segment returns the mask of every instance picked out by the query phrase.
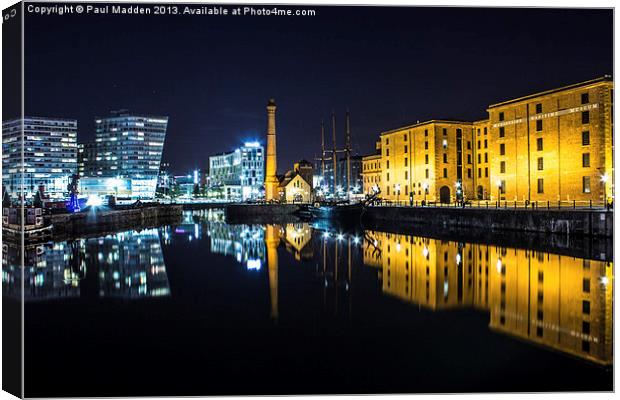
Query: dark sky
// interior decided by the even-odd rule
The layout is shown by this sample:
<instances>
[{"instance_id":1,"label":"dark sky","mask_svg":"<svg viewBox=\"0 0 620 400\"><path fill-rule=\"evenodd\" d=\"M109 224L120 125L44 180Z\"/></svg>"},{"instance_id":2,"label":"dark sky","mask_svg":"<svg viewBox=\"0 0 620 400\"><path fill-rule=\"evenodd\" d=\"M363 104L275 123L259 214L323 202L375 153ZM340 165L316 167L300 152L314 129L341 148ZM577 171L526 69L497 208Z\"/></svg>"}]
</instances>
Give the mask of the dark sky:
<instances>
[{"instance_id":1,"label":"dark sky","mask_svg":"<svg viewBox=\"0 0 620 400\"><path fill-rule=\"evenodd\" d=\"M266 103L270 97L276 98L279 172L291 168L294 160L314 157L320 151L320 121L336 109L339 139L342 143L345 108L350 108L353 144L360 155L371 152L380 131L432 118L484 119L486 106L495 102L612 73L612 10L443 8L321 7L305 6L318 10L315 17L152 16L44 16L27 15L25 64L26 114L77 118L79 125L79 142L93 139L94 117L122 107L135 112L170 116L164 156L176 174L207 165L209 155L232 149L247 139L263 139L266 126Z\"/></svg>"}]
</instances>

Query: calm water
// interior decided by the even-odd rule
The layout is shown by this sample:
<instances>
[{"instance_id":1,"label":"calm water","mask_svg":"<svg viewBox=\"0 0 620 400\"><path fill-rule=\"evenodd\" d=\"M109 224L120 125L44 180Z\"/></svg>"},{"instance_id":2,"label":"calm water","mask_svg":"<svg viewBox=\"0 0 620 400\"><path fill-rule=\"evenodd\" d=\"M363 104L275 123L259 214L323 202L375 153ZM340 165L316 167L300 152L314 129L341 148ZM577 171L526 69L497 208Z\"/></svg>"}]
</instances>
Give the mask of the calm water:
<instances>
[{"instance_id":1,"label":"calm water","mask_svg":"<svg viewBox=\"0 0 620 400\"><path fill-rule=\"evenodd\" d=\"M185 215L183 224L29 247L26 253L25 396L77 396L419 392L612 390L613 263L529 250L459 242L367 230L326 232L303 223L272 225L228 225L218 210ZM3 254L3 301L19 298L19 273L13 266L19 256L17 247L5 246Z\"/></svg>"}]
</instances>

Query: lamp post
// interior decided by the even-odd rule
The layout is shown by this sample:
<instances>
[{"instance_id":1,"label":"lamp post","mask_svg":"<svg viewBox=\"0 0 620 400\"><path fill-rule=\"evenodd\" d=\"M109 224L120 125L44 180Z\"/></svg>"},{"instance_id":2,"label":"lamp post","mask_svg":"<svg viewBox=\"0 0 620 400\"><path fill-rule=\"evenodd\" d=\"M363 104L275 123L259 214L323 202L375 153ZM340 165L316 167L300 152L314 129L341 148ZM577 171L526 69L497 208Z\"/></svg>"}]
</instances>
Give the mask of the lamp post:
<instances>
[{"instance_id":1,"label":"lamp post","mask_svg":"<svg viewBox=\"0 0 620 400\"><path fill-rule=\"evenodd\" d=\"M426 202L428 191L429 186L427 182L424 182L423 186L424 192L424 205L426 205Z\"/></svg>"},{"instance_id":2,"label":"lamp post","mask_svg":"<svg viewBox=\"0 0 620 400\"><path fill-rule=\"evenodd\" d=\"M399 203L400 188L400 184L396 184L395 186L395 190L397 194L397 206Z\"/></svg>"},{"instance_id":3,"label":"lamp post","mask_svg":"<svg viewBox=\"0 0 620 400\"><path fill-rule=\"evenodd\" d=\"M606 184L608 180L608 176L605 172L605 174L603 174L601 178L601 182L603 183L604 195L604 206L607 207L608 207L607 201Z\"/></svg>"},{"instance_id":4,"label":"lamp post","mask_svg":"<svg viewBox=\"0 0 620 400\"><path fill-rule=\"evenodd\" d=\"M497 184L498 192L498 206L501 196L502 183L501 180L498 179L496 183Z\"/></svg>"}]
</instances>

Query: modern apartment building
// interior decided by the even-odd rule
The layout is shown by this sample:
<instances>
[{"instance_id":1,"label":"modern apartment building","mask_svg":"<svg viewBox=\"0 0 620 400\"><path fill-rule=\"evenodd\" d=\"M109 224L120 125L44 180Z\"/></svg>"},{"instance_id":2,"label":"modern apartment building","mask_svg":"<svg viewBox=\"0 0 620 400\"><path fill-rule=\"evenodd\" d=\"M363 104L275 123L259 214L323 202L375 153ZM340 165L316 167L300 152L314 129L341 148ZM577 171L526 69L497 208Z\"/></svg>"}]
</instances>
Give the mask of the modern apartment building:
<instances>
[{"instance_id":1,"label":"modern apartment building","mask_svg":"<svg viewBox=\"0 0 620 400\"><path fill-rule=\"evenodd\" d=\"M25 117L21 119L4 120L2 134L3 158L2 184L9 194L16 197L23 193L26 198L31 198L40 185L44 185L46 193L53 199L65 197L71 175L77 172L77 121L72 119L41 117Z\"/></svg>"}]
</instances>

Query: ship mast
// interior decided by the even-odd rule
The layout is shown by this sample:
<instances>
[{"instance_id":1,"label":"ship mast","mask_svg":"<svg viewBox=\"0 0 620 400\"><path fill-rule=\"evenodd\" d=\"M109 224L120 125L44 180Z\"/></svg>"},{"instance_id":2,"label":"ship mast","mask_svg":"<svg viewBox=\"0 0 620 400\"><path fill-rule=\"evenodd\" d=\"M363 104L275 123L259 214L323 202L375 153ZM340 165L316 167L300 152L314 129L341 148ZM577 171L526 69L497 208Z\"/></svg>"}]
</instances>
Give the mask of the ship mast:
<instances>
[{"instance_id":1,"label":"ship mast","mask_svg":"<svg viewBox=\"0 0 620 400\"><path fill-rule=\"evenodd\" d=\"M350 194L351 186L350 181L351 167L350 160L351 156L350 129L349 110L347 109L346 113L345 132L345 142L346 164L347 162L346 169L346 192L347 200L350 200Z\"/></svg>"},{"instance_id":2,"label":"ship mast","mask_svg":"<svg viewBox=\"0 0 620 400\"><path fill-rule=\"evenodd\" d=\"M333 157L333 184L334 198L338 197L337 196L337 159L336 136L336 127L335 125L336 121L335 117L335 113L332 109L332 127L333 149L333 153L332 151Z\"/></svg>"}]
</instances>

